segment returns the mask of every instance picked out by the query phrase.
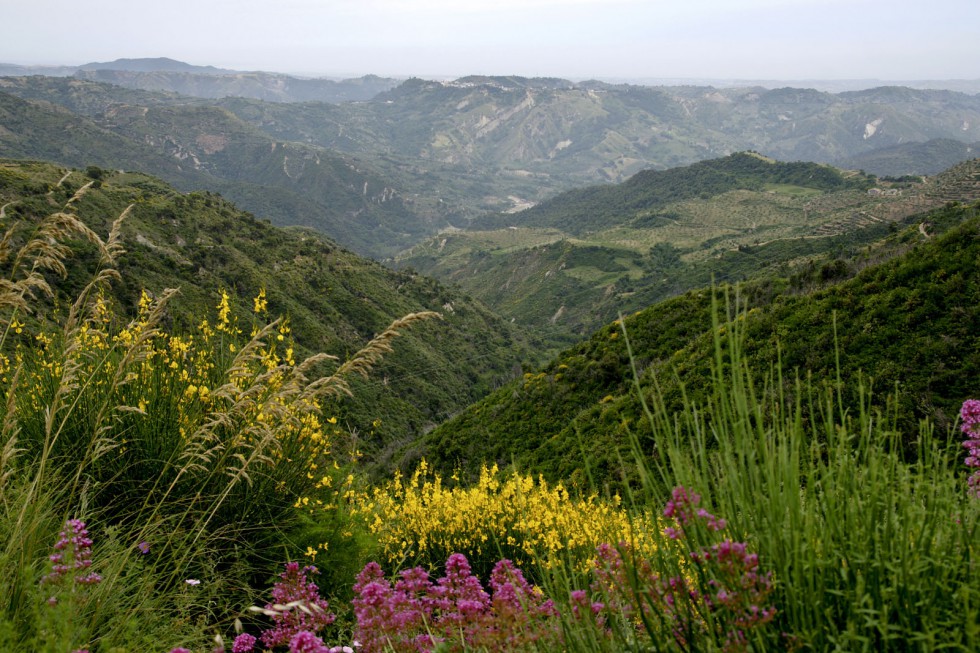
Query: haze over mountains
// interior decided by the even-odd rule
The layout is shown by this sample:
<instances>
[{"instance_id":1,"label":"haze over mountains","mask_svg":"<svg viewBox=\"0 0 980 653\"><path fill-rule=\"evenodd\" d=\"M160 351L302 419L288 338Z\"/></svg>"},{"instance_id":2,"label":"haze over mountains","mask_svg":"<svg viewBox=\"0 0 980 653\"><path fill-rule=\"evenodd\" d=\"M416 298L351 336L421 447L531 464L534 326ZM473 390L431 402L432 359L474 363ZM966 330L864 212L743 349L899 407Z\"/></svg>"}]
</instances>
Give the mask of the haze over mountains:
<instances>
[{"instance_id":1,"label":"haze over mountains","mask_svg":"<svg viewBox=\"0 0 980 653\"><path fill-rule=\"evenodd\" d=\"M807 88L833 93L863 90L885 86L900 86L923 90L950 90L972 94L980 92L980 79L793 79L688 78L676 77L639 77L629 78L603 77L609 83L649 86L757 87L770 89L786 87ZM166 57L150 58L124 58L106 62L94 62L78 65L26 65L0 62L0 76L44 75L49 76L88 76L97 71L135 73L179 73L206 76L232 76L255 75L286 81L304 81L336 82L339 78L328 76L303 76L267 71L247 71L196 65ZM378 83L393 86L405 79L366 75L359 78L374 80ZM126 84L147 89L148 80L132 81L134 76L120 75L120 80L128 80ZM438 76L431 78L448 81L453 77ZM342 80L346 82L355 82L357 78ZM221 97L216 95L206 95L203 97Z\"/></svg>"},{"instance_id":2,"label":"haze over mountains","mask_svg":"<svg viewBox=\"0 0 980 653\"><path fill-rule=\"evenodd\" d=\"M76 5L34 0L4 4L0 62L0 458L0 590L0 651L283 649L620 651L980 650L976 535L980 532L980 409L980 271L980 1L688 0L288 0L284 2L97 1ZM287 608L306 603L310 620L294 628Z\"/></svg>"}]
</instances>

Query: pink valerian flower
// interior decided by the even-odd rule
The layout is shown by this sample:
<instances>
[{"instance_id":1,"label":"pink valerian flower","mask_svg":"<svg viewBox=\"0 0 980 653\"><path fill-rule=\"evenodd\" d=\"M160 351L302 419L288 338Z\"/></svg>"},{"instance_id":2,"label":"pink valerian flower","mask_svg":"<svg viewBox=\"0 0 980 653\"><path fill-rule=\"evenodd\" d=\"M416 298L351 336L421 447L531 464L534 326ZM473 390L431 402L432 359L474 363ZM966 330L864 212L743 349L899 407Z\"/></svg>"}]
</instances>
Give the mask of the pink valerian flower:
<instances>
[{"instance_id":1,"label":"pink valerian flower","mask_svg":"<svg viewBox=\"0 0 980 653\"><path fill-rule=\"evenodd\" d=\"M257 640L254 636L247 633L240 633L235 639L232 646L232 653L252 653L254 650L255 644Z\"/></svg>"},{"instance_id":2,"label":"pink valerian flower","mask_svg":"<svg viewBox=\"0 0 980 653\"><path fill-rule=\"evenodd\" d=\"M604 603L597 601L590 602L588 593L584 590L573 590L570 594L570 602L573 618L580 620L588 618L594 619L597 624L600 628L604 626L605 620L603 613L605 607Z\"/></svg>"},{"instance_id":3,"label":"pink valerian flower","mask_svg":"<svg viewBox=\"0 0 980 653\"><path fill-rule=\"evenodd\" d=\"M748 649L747 632L771 622L777 610L767 602L773 589L771 572L761 572L758 555L749 550L747 544L728 539L702 546L701 542L726 528L725 521L698 507L700 496L682 487L677 487L663 514L675 520L675 526L666 528L665 535L688 548L693 574L665 576L655 570L650 560L635 556L629 546L622 542L617 548L606 544L598 546L592 591L607 598L610 609L638 622L657 624L682 647L697 649L701 638L720 640L724 651L743 651ZM712 616L709 621L698 616L707 612ZM699 522L704 526L700 529L692 528Z\"/></svg>"},{"instance_id":4,"label":"pink valerian flower","mask_svg":"<svg viewBox=\"0 0 980 653\"><path fill-rule=\"evenodd\" d=\"M504 559L495 564L490 577L490 585L492 593L491 610L488 621L490 626L479 632L475 640L476 647L492 650L551 650L561 648L562 636L558 618L559 614L552 600L546 598L541 590L528 583L520 570L509 560Z\"/></svg>"},{"instance_id":5,"label":"pink valerian flower","mask_svg":"<svg viewBox=\"0 0 980 653\"><path fill-rule=\"evenodd\" d=\"M967 435L963 445L967 450L967 457L964 463L969 467L977 469L968 479L968 493L975 498L980 498L980 401L971 399L964 402L960 410L961 424L961 431Z\"/></svg>"},{"instance_id":6,"label":"pink valerian flower","mask_svg":"<svg viewBox=\"0 0 980 653\"><path fill-rule=\"evenodd\" d=\"M437 611L437 623L441 629L455 634L465 628L471 637L476 636L476 632L483 628L490 609L490 597L484 590L478 578L472 575L471 568L465 556L455 552L447 559L445 576L437 580L436 585L429 590L428 594L433 606Z\"/></svg>"},{"instance_id":7,"label":"pink valerian flower","mask_svg":"<svg viewBox=\"0 0 980 653\"><path fill-rule=\"evenodd\" d=\"M92 564L91 555L91 548L93 543L83 521L78 519L71 519L66 521L65 528L59 533L59 539L54 546L55 553L50 555L51 571L42 578L41 584L60 585L66 577L70 577L74 583L81 585L93 585L101 582L102 578L97 572L88 571ZM51 605L57 605L57 597L50 597L47 602Z\"/></svg>"},{"instance_id":8,"label":"pink valerian flower","mask_svg":"<svg viewBox=\"0 0 980 653\"><path fill-rule=\"evenodd\" d=\"M294 636L301 632L315 633L335 620L335 615L328 611L329 607L327 601L320 597L318 586L307 578L307 574L313 575L319 573L315 566L308 566L301 569L295 561L286 564L285 571L280 574L280 580L275 583L272 591L273 601L266 605L266 609L277 613L273 620L275 625L261 634L263 645L269 648L288 645ZM276 607L289 606L285 611Z\"/></svg>"},{"instance_id":9,"label":"pink valerian flower","mask_svg":"<svg viewBox=\"0 0 980 653\"><path fill-rule=\"evenodd\" d=\"M961 420L961 430L965 433L975 432L975 428L980 422L980 400L971 399L964 401L960 412Z\"/></svg>"},{"instance_id":10,"label":"pink valerian flower","mask_svg":"<svg viewBox=\"0 0 980 653\"><path fill-rule=\"evenodd\" d=\"M171 653L191 653L191 651L183 647L175 647L168 652Z\"/></svg>"},{"instance_id":11,"label":"pink valerian flower","mask_svg":"<svg viewBox=\"0 0 980 653\"><path fill-rule=\"evenodd\" d=\"M499 561L491 575L492 595L487 593L472 572L468 562L463 554L452 554L447 561L445 576L433 583L426 572L419 568L402 571L393 587L376 563L369 563L358 576L354 589L356 596L353 602L357 619L356 635L364 653L384 651L407 652L431 651L437 646L449 651L476 649L499 650L523 650L534 644L559 644L561 635L555 608L539 591L528 584L519 570L509 561Z\"/></svg>"},{"instance_id":12,"label":"pink valerian flower","mask_svg":"<svg viewBox=\"0 0 980 653\"><path fill-rule=\"evenodd\" d=\"M693 519L694 515L693 507L697 505L700 501L700 495L690 491L680 485L672 490L672 499L666 503L663 513L665 517L669 517L674 519L682 526L686 525Z\"/></svg>"},{"instance_id":13,"label":"pink valerian flower","mask_svg":"<svg viewBox=\"0 0 980 653\"><path fill-rule=\"evenodd\" d=\"M700 495L681 486L676 486L672 492L672 498L666 503L663 513L665 517L673 518L680 528L667 527L664 532L670 539L679 539L685 526L693 522L697 518L703 521L708 529L716 532L724 529L727 524L725 520L716 517L702 508L697 508L701 498Z\"/></svg>"},{"instance_id":14,"label":"pink valerian flower","mask_svg":"<svg viewBox=\"0 0 980 653\"><path fill-rule=\"evenodd\" d=\"M432 585L427 572L419 567L402 571L394 587L385 577L381 567L373 561L365 566L359 574L353 587L355 595L353 602L357 624L356 634L366 653L386 650L389 644L396 651L417 651L413 643L407 641L409 634L425 632L426 623L431 623L433 601L427 597Z\"/></svg>"},{"instance_id":15,"label":"pink valerian flower","mask_svg":"<svg viewBox=\"0 0 980 653\"><path fill-rule=\"evenodd\" d=\"M301 630L292 637L289 642L289 653L329 653L330 650L319 637L308 631Z\"/></svg>"}]
</instances>

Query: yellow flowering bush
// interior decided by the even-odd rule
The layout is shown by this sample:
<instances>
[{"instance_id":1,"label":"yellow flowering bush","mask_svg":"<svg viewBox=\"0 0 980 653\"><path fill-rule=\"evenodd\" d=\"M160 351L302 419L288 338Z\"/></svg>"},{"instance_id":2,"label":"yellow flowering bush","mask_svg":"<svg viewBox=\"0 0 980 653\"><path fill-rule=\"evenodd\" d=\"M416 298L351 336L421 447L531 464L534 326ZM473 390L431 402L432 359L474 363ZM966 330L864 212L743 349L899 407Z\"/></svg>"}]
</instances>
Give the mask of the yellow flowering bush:
<instances>
[{"instance_id":1,"label":"yellow flowering bush","mask_svg":"<svg viewBox=\"0 0 980 653\"><path fill-rule=\"evenodd\" d=\"M139 506L165 503L183 511L194 501L216 502L210 518L215 526L255 519L266 520L290 507L297 497L315 484L316 473L329 452L329 439L322 425L320 397L329 386L307 380L306 373L322 356L297 365L287 323L281 319L255 327L251 340L245 340L231 311L228 293L221 292L213 325L206 320L189 333L168 333L159 326L173 291L154 298L143 291L135 318L122 325L101 291L74 323L44 326L29 345L21 337L1 362L8 373L11 359L17 368L16 377L0 381L8 395L7 420L17 420L22 445L32 458L78 471L74 483L93 483L99 503L124 512ZM101 488L111 488L111 493L97 494Z\"/></svg>"},{"instance_id":2,"label":"yellow flowering bush","mask_svg":"<svg viewBox=\"0 0 980 653\"><path fill-rule=\"evenodd\" d=\"M355 512L363 516L388 562L439 566L453 553L463 553L477 568L490 567L503 556L529 570L534 562L547 567L566 564L582 569L589 567L599 543L629 542L636 550L651 554L654 548L648 519L631 515L619 505L618 496L607 502L594 495L576 498L562 485L514 472L507 476L502 475L496 465L491 468L483 467L478 483L470 487L445 485L439 474L432 474L424 459L406 482L398 473L391 482L367 491L348 490L347 497Z\"/></svg>"},{"instance_id":3,"label":"yellow flowering bush","mask_svg":"<svg viewBox=\"0 0 980 653\"><path fill-rule=\"evenodd\" d=\"M331 445L321 414L321 400L351 393L347 379L353 373L365 375L392 348L390 342L413 323L439 316L429 311L403 317L338 366L322 353L298 362L287 319L266 322L268 303L264 289L253 299L252 331L246 338L229 293L220 291L214 313L189 332L170 332L167 306L179 292L167 289L156 296L144 291L128 322L108 300L112 283L120 279L115 260L124 253L121 228L129 210L122 212L104 241L75 215L75 204L92 186L80 188L61 211L39 218L17 218L5 225L0 245L0 423L0 464L33 470L35 489L48 482L63 489L64 496L103 511L107 519L131 523L173 523L172 535L190 528L250 547L280 529L296 514L295 501L318 487ZM69 275L64 262L78 240L93 248L91 278L73 299L60 296L48 281Z\"/></svg>"}]
</instances>

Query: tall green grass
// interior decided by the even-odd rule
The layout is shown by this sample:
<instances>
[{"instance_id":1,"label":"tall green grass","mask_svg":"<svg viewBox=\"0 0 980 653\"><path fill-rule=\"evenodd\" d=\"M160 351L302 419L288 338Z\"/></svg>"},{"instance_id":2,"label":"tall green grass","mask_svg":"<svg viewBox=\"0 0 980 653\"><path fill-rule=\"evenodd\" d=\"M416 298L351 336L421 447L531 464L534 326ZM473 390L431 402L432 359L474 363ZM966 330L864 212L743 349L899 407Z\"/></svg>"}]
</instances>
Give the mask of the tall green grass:
<instances>
[{"instance_id":1,"label":"tall green grass","mask_svg":"<svg viewBox=\"0 0 980 653\"><path fill-rule=\"evenodd\" d=\"M774 590L769 599L778 611L773 622L752 637L756 650L783 649L862 651L971 651L980 648L980 578L976 566L980 507L967 493L959 434L937 433L925 422L916 435L914 452L903 446L909 435L895 432L895 415L872 409L870 382L862 378L815 379L784 373L777 356L770 369L758 370L742 355L741 342L746 316L739 312L722 321L715 305L713 389L705 403L687 402L679 414L667 414L654 379L644 379L634 370L653 433L649 441L632 441L642 492L633 493L635 509L659 513L672 487L683 486L702 495L705 508L728 521L727 532L759 554L761 568L773 572ZM577 624L569 626L573 650L635 648L636 640L622 634L612 644ZM642 629L661 651L682 648L672 634L644 620ZM624 557L635 581L632 592L639 601L643 595L638 562ZM724 638L708 635L690 650L724 649ZM666 577L683 571L664 555L658 572ZM710 622L710 610L699 615ZM704 541L687 543L692 550Z\"/></svg>"}]
</instances>

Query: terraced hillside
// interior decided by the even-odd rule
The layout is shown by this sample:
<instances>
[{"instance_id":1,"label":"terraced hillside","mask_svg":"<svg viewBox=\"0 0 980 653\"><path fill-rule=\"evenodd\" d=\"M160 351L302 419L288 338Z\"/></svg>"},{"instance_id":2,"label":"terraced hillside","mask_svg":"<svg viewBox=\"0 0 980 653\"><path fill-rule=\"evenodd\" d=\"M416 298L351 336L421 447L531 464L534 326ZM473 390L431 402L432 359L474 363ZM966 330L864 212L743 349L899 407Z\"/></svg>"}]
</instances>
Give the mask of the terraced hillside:
<instances>
[{"instance_id":1,"label":"terraced hillside","mask_svg":"<svg viewBox=\"0 0 980 653\"><path fill-rule=\"evenodd\" d=\"M447 232L402 254L396 262L457 285L515 321L566 339L570 332L583 335L615 318L618 312L631 312L690 289L719 281L736 281L760 274L771 274L824 253L847 254L914 219L915 214L950 201L970 201L980 198L976 178L980 160L964 163L939 176L920 181L884 182L856 173L813 164L784 164L750 152L667 171L648 171L623 184L570 191L523 213L490 215L480 220L487 230Z\"/></svg>"}]
</instances>

